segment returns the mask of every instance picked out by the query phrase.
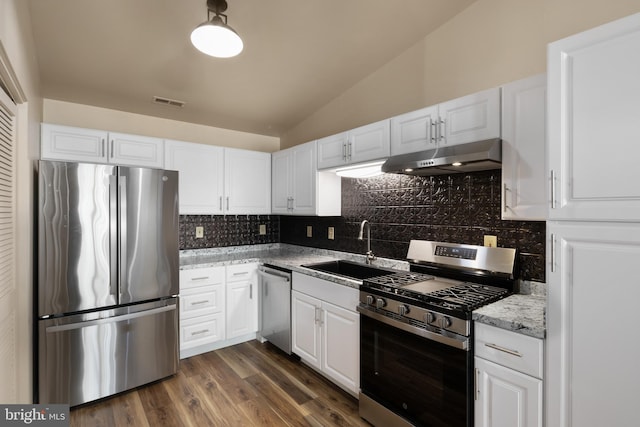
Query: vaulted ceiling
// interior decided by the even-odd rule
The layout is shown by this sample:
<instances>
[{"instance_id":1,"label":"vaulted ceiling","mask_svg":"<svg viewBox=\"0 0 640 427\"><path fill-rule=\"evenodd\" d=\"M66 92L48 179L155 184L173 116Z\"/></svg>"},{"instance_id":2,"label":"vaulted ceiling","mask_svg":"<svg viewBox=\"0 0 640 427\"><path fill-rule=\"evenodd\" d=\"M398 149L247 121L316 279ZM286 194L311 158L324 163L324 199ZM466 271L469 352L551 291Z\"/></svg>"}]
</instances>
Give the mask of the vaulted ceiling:
<instances>
[{"instance_id":1,"label":"vaulted ceiling","mask_svg":"<svg viewBox=\"0 0 640 427\"><path fill-rule=\"evenodd\" d=\"M287 130L417 42L471 4L475 0L228 0L228 24L239 33L245 44L244 50L237 58L219 59L203 55L191 45L189 37L193 28L207 19L206 0L28 0L44 97L182 121L275 136ZM186 102L183 108L153 103L154 96Z\"/></svg>"}]
</instances>

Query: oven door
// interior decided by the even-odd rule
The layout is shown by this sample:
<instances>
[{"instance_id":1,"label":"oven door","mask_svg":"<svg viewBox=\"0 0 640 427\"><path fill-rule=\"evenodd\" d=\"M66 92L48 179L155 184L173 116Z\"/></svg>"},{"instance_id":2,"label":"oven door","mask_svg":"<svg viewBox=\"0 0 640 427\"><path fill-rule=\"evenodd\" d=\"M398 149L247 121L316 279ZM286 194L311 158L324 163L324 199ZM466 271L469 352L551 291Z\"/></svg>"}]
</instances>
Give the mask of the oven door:
<instances>
[{"instance_id":1,"label":"oven door","mask_svg":"<svg viewBox=\"0 0 640 427\"><path fill-rule=\"evenodd\" d=\"M420 335L429 335L433 333L388 317L363 307L359 307L360 315L361 394L360 415L376 426L387 425L400 425L407 421L413 425L435 427L471 427L473 414L472 387L473 360L468 338L462 337L449 343L438 342ZM405 419L390 420L389 416L399 416Z\"/></svg>"}]
</instances>

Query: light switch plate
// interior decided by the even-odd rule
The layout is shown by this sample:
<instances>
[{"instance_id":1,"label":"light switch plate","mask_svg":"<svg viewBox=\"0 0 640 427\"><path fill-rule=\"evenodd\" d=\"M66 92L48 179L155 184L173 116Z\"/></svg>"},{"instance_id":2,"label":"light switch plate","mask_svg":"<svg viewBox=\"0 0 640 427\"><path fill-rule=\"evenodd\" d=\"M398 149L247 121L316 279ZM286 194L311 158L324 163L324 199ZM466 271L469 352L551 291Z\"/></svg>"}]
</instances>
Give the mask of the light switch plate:
<instances>
[{"instance_id":1,"label":"light switch plate","mask_svg":"<svg viewBox=\"0 0 640 427\"><path fill-rule=\"evenodd\" d=\"M204 227L202 226L196 226L195 231L195 237L198 238L203 238L204 234Z\"/></svg>"},{"instance_id":2,"label":"light switch plate","mask_svg":"<svg viewBox=\"0 0 640 427\"><path fill-rule=\"evenodd\" d=\"M259 235L266 235L266 225L264 224L260 224L259 227Z\"/></svg>"},{"instance_id":3,"label":"light switch plate","mask_svg":"<svg viewBox=\"0 0 640 427\"><path fill-rule=\"evenodd\" d=\"M312 226L308 225L306 228L306 236L309 238L311 238L313 234L312 230Z\"/></svg>"},{"instance_id":4,"label":"light switch plate","mask_svg":"<svg viewBox=\"0 0 640 427\"><path fill-rule=\"evenodd\" d=\"M328 227L328 239L330 240L334 240L335 238L335 232L334 227Z\"/></svg>"}]
</instances>

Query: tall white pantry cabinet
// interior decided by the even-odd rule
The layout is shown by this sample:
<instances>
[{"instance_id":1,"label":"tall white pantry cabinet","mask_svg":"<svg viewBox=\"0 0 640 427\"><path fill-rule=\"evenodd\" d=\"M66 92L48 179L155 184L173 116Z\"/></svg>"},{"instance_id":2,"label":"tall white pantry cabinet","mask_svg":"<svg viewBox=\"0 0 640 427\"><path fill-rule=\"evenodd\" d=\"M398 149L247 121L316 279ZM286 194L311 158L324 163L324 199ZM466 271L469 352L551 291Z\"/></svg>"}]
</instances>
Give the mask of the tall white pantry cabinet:
<instances>
[{"instance_id":1,"label":"tall white pantry cabinet","mask_svg":"<svg viewBox=\"0 0 640 427\"><path fill-rule=\"evenodd\" d=\"M548 283L546 379L546 426L553 427L637 426L639 422L638 407L640 376L640 343L637 330L637 303L640 298L640 164L640 14L636 14L550 44L548 48L548 134L549 220L547 228L547 279Z\"/></svg>"}]
</instances>

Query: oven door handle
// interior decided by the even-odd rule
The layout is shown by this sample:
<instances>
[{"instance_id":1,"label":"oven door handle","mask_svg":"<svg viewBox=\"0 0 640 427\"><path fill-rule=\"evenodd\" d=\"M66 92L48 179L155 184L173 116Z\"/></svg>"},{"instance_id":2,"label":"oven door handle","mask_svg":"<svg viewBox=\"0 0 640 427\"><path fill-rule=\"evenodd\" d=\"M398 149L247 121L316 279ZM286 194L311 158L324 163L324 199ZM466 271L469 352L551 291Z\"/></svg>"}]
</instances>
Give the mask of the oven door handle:
<instances>
[{"instance_id":1,"label":"oven door handle","mask_svg":"<svg viewBox=\"0 0 640 427\"><path fill-rule=\"evenodd\" d=\"M470 351L468 338L459 338L444 336L425 329L401 322L370 310L369 309L358 306L357 310L360 314L373 319L421 337L434 341L459 349L466 351Z\"/></svg>"}]
</instances>

